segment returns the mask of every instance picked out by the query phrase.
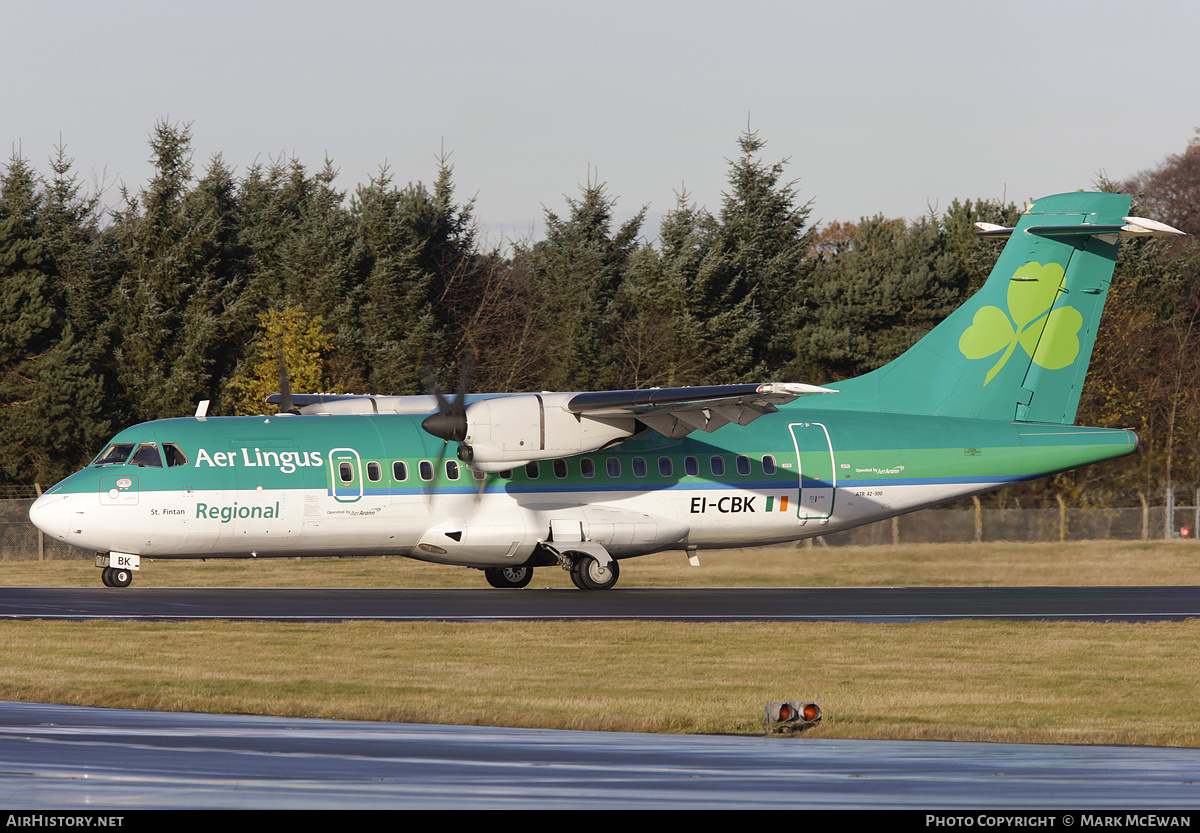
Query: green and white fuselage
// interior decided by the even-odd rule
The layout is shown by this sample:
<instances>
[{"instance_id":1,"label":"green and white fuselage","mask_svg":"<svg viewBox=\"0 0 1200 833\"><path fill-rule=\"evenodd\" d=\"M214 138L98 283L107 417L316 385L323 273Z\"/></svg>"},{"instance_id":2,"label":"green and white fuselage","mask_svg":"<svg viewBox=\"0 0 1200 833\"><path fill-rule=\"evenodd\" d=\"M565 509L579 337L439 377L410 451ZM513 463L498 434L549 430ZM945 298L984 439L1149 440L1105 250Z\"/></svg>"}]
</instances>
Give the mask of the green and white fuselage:
<instances>
[{"instance_id":1,"label":"green and white fuselage","mask_svg":"<svg viewBox=\"0 0 1200 833\"><path fill-rule=\"evenodd\" d=\"M438 406L427 397L333 398L337 407L311 396L301 415L160 420L123 430L93 464L54 486L30 510L35 525L60 540L138 566L139 557L185 558L350 555L391 555L487 569L496 586L522 586L533 566L557 564L572 570L579 587L610 587L619 559L660 551L775 543L821 535L1130 453L1138 444L1132 431L1072 426L1120 238L1151 226L1127 217L1128 197L1079 193L1039 199L1015 228L985 287L907 353L878 371L824 388L772 385L563 394L470 396L453 442L438 438L423 421Z\"/></svg>"},{"instance_id":2,"label":"green and white fuselage","mask_svg":"<svg viewBox=\"0 0 1200 833\"><path fill-rule=\"evenodd\" d=\"M786 541L845 529L957 498L1129 453L1137 446L1132 432L1054 425L888 415L786 407L747 426L728 426L702 439L647 436L603 452L541 462L480 480L462 464L442 457L442 442L421 432L418 419L402 416L285 416L163 420L135 426L116 435L113 444L178 446L188 462L173 466L101 463L77 473L48 492L38 511L54 506L54 525L44 524L45 532L80 548L161 557L305 555L398 555L475 567L525 563L539 541L551 540L551 525L580 523L584 539L599 543L617 558L677 547L721 547Z\"/></svg>"}]
</instances>

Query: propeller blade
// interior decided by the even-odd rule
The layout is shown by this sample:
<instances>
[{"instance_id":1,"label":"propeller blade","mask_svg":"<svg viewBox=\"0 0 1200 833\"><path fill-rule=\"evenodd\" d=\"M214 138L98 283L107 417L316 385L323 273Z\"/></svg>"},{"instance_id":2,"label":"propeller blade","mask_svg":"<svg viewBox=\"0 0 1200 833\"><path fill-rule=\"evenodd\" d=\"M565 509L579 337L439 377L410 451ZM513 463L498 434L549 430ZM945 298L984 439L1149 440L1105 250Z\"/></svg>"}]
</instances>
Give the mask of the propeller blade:
<instances>
[{"instance_id":1,"label":"propeller blade","mask_svg":"<svg viewBox=\"0 0 1200 833\"><path fill-rule=\"evenodd\" d=\"M428 366L423 372L427 386L435 397L438 404L438 410L424 419L421 424L423 430L444 441L432 481L426 491L427 503L432 506L432 494L438 477L443 473L449 442L461 443L465 440L469 427L466 412L466 399L474 369L474 355L469 350L462 359L458 388L453 398L447 398L442 392L436 377ZM486 485L486 476L482 483L477 500Z\"/></svg>"},{"instance_id":2,"label":"propeller blade","mask_svg":"<svg viewBox=\"0 0 1200 833\"><path fill-rule=\"evenodd\" d=\"M280 413L285 413L298 414L299 412L295 405L291 392L283 347L281 343L278 354L279 376L280 400Z\"/></svg>"},{"instance_id":3,"label":"propeller blade","mask_svg":"<svg viewBox=\"0 0 1200 833\"><path fill-rule=\"evenodd\" d=\"M444 443L433 469L433 477L425 485L423 490L428 508L432 509L433 499L433 494L439 479L445 472L444 465L448 443Z\"/></svg>"}]
</instances>

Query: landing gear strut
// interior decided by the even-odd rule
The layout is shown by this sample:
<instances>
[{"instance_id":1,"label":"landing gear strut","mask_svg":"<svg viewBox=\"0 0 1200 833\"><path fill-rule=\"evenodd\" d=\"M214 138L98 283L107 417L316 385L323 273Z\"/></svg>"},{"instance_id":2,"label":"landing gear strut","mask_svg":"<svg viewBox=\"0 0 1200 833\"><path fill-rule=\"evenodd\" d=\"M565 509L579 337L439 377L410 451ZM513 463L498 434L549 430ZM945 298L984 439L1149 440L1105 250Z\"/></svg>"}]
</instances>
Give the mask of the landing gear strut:
<instances>
[{"instance_id":1,"label":"landing gear strut","mask_svg":"<svg viewBox=\"0 0 1200 833\"><path fill-rule=\"evenodd\" d=\"M531 581L533 573L533 568L528 566L516 566L500 568L487 568L483 571L488 582L492 587L500 589L518 589L527 586Z\"/></svg>"}]
</instances>

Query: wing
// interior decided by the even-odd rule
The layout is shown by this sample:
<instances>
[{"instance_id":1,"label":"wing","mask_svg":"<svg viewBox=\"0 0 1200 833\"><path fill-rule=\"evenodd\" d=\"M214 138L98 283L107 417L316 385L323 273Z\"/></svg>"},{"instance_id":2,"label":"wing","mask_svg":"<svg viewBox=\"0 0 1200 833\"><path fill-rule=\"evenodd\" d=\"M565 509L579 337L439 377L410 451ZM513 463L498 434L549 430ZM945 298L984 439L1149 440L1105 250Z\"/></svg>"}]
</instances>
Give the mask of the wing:
<instances>
[{"instance_id":1,"label":"wing","mask_svg":"<svg viewBox=\"0 0 1200 833\"><path fill-rule=\"evenodd\" d=\"M792 383L768 383L590 392L557 392L467 395L465 412L466 424L457 456L477 471L502 471L532 462L590 452L611 446L650 429L677 440L696 430L711 432L729 424L745 425L801 396L837 392L828 388ZM326 394L295 394L291 399L301 414L432 414L440 407L436 396L373 396ZM282 397L276 393L266 401L277 405ZM448 441L452 437L434 434Z\"/></svg>"},{"instance_id":2,"label":"wing","mask_svg":"<svg viewBox=\"0 0 1200 833\"><path fill-rule=\"evenodd\" d=\"M572 395L565 406L569 412L592 419L634 417L644 425L668 437L679 438L697 430L711 432L730 423L746 425L763 415L777 411L777 405L786 404L801 396L837 392L832 389L796 383L768 383L697 387L659 388L643 390L580 393Z\"/></svg>"},{"instance_id":3,"label":"wing","mask_svg":"<svg viewBox=\"0 0 1200 833\"><path fill-rule=\"evenodd\" d=\"M650 429L678 439L696 430L712 431L731 423L745 425L799 396L835 392L827 388L794 384L770 383L762 384L572 393L521 394L485 399L466 405L466 430L457 456L477 471L502 471L537 460L551 459L602 450Z\"/></svg>"},{"instance_id":4,"label":"wing","mask_svg":"<svg viewBox=\"0 0 1200 833\"><path fill-rule=\"evenodd\" d=\"M299 413L308 415L319 414L404 414L417 415L430 413L438 408L438 399L432 395L386 396L351 394L318 394L293 394L291 398ZM506 394L467 394L467 403L486 398L501 396ZM277 393L269 396L266 401L278 407L282 402L282 395Z\"/></svg>"}]
</instances>

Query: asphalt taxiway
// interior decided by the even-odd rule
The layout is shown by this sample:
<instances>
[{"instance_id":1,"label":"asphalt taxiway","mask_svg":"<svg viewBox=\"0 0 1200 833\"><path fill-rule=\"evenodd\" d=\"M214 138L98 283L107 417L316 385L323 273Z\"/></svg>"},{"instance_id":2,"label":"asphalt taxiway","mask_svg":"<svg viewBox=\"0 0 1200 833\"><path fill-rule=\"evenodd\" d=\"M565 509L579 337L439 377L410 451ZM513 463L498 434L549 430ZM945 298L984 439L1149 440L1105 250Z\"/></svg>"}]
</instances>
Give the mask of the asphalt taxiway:
<instances>
[{"instance_id":1,"label":"asphalt taxiway","mask_svg":"<svg viewBox=\"0 0 1200 833\"><path fill-rule=\"evenodd\" d=\"M0 588L0 618L76 620L97 619L150 621L216 619L287 621L420 620L457 621L588 620L918 622L968 618L1025 621L1179 621L1200 617L1200 587L1165 586L1161 587L940 587L852 588L630 589L591 592L566 589L480 590L189 588Z\"/></svg>"}]
</instances>

